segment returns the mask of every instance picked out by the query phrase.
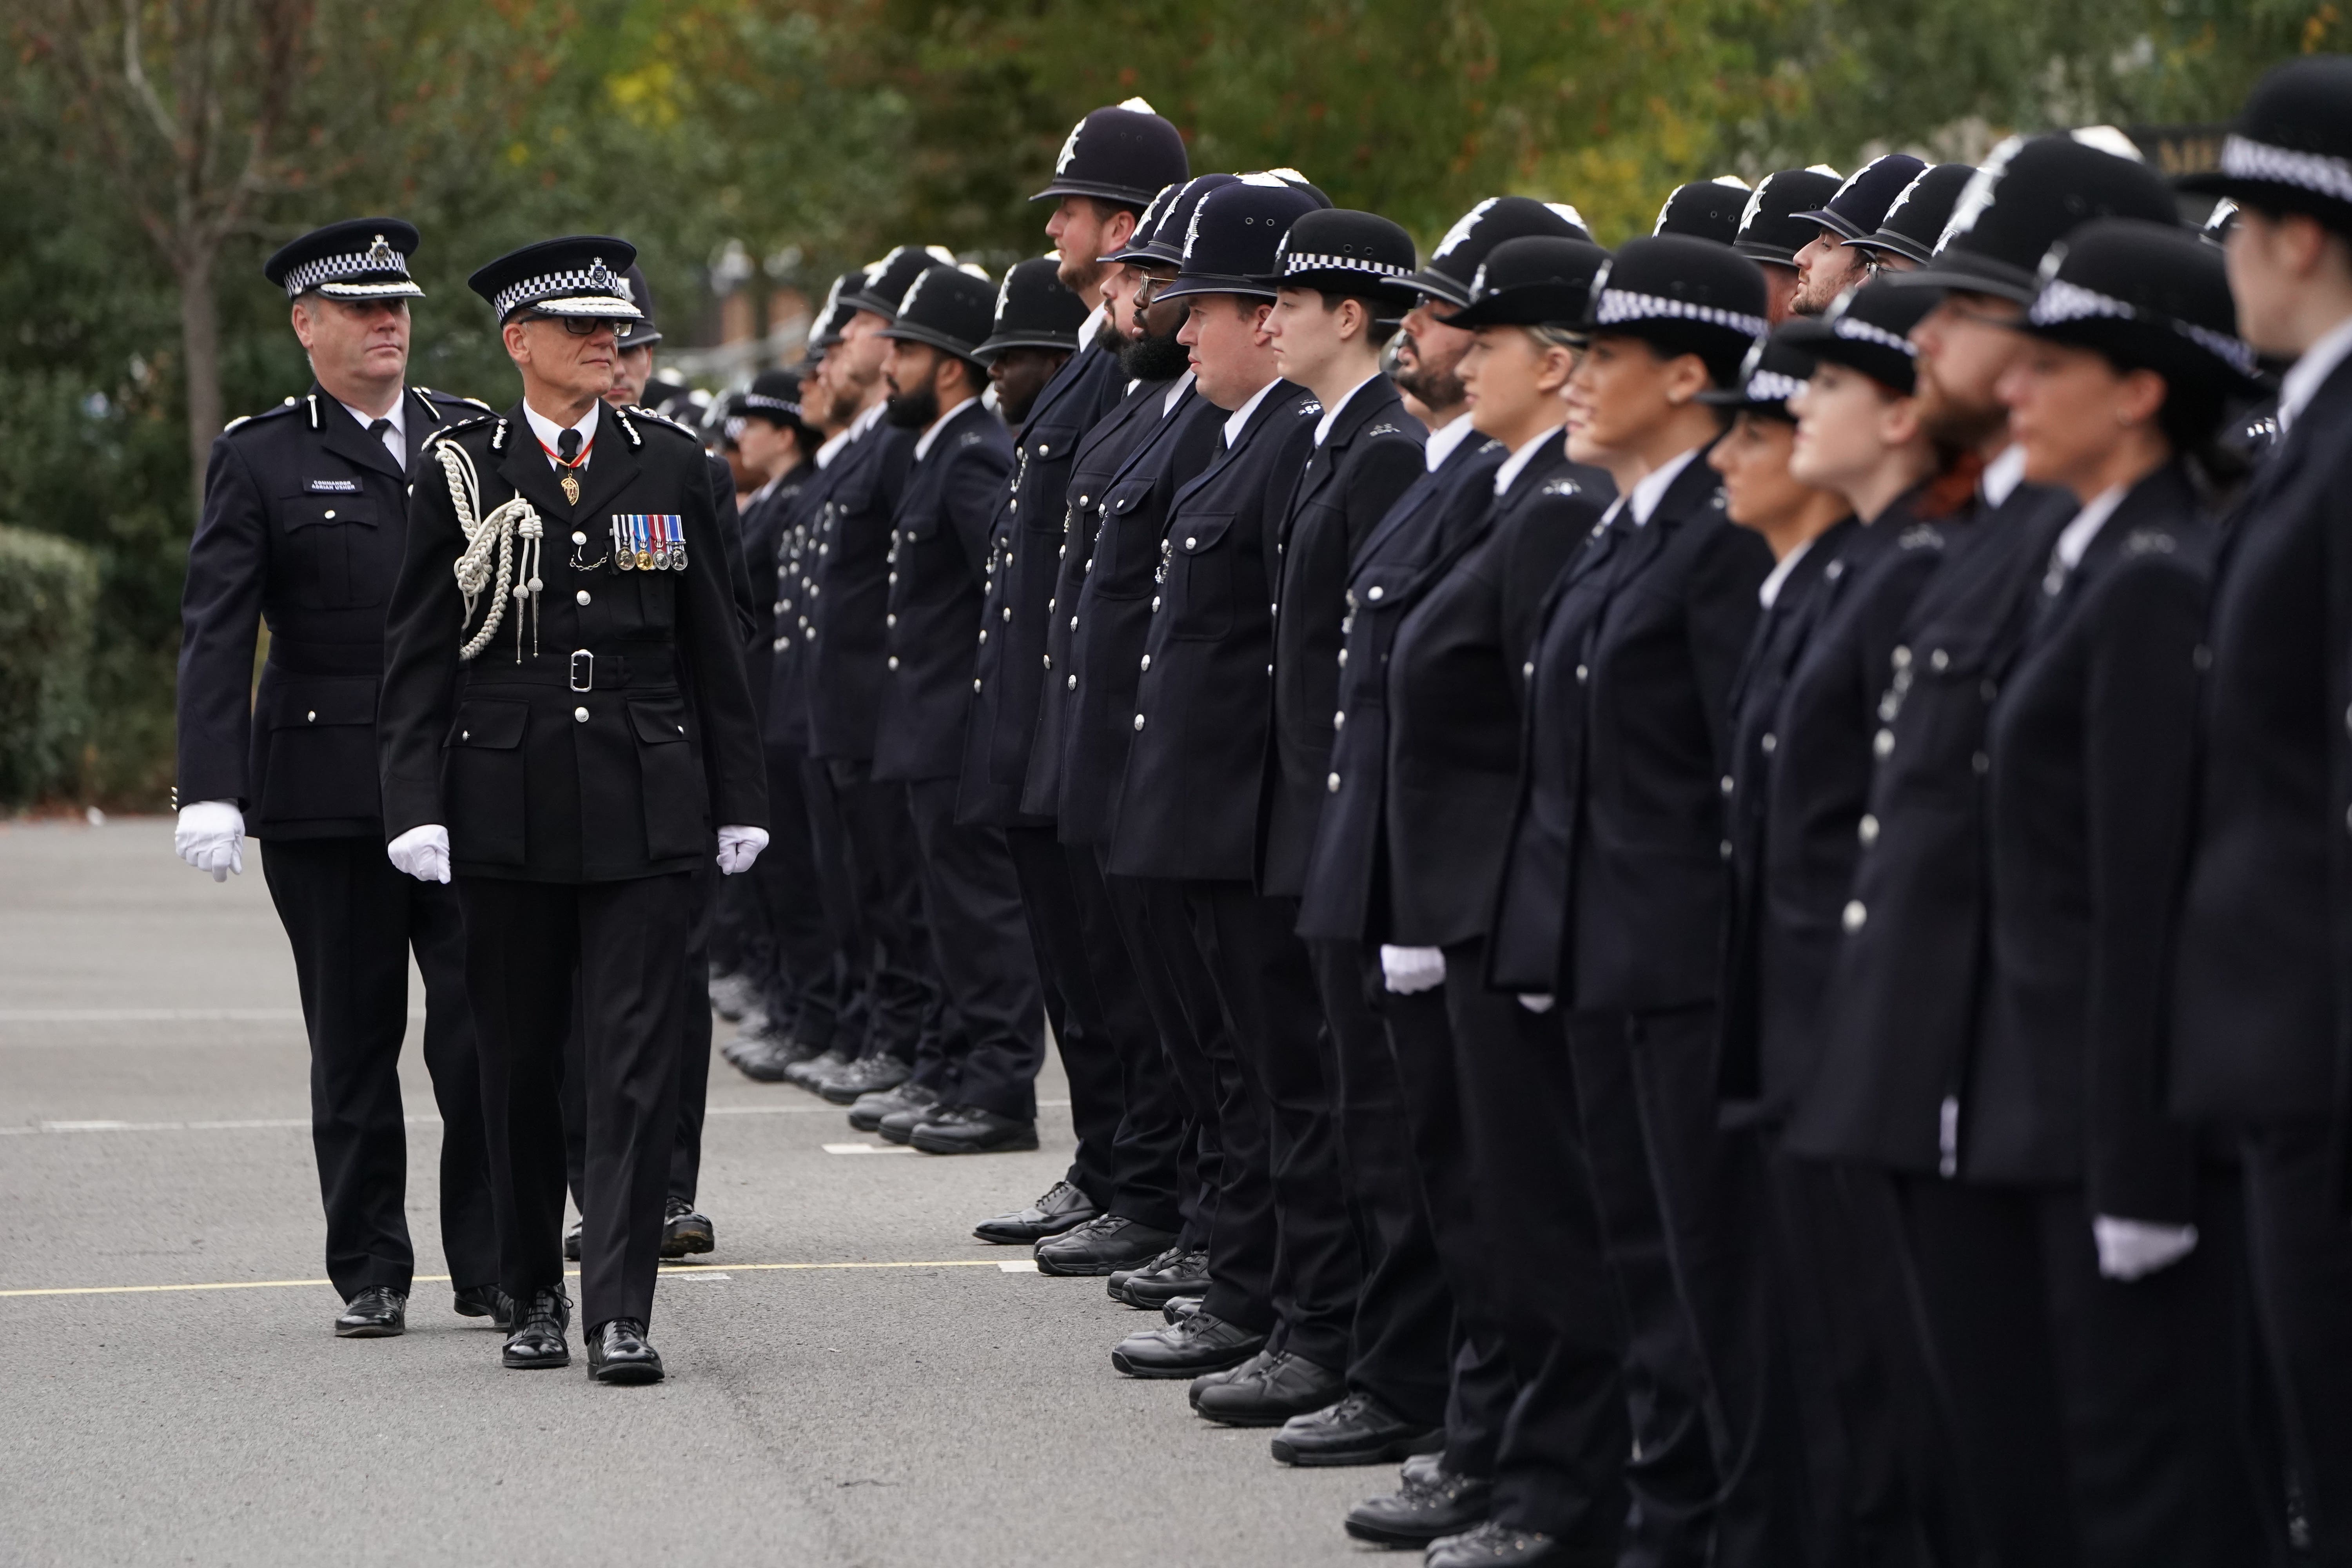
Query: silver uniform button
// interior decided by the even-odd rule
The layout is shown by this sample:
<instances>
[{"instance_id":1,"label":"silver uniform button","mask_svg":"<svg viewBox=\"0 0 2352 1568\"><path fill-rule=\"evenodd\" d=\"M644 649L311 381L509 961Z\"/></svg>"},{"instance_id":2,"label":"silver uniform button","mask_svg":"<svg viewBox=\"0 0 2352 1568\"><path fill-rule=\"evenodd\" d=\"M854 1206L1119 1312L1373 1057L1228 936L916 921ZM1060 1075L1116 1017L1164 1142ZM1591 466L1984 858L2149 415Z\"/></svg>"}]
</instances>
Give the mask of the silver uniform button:
<instances>
[{"instance_id":1,"label":"silver uniform button","mask_svg":"<svg viewBox=\"0 0 2352 1568\"><path fill-rule=\"evenodd\" d=\"M1759 748L1765 754L1771 754L1777 750L1777 736L1768 731L1760 738Z\"/></svg>"},{"instance_id":2,"label":"silver uniform button","mask_svg":"<svg viewBox=\"0 0 2352 1568\"><path fill-rule=\"evenodd\" d=\"M896 622L895 613L886 614L886 627L895 627Z\"/></svg>"},{"instance_id":3,"label":"silver uniform button","mask_svg":"<svg viewBox=\"0 0 2352 1568\"><path fill-rule=\"evenodd\" d=\"M1842 916L1842 924L1847 932L1858 931L1865 923L1867 917L1866 907L1859 900L1850 900L1844 907Z\"/></svg>"},{"instance_id":4,"label":"silver uniform button","mask_svg":"<svg viewBox=\"0 0 2352 1568\"><path fill-rule=\"evenodd\" d=\"M897 670L899 667L899 658L896 656L889 656L887 661L887 668L892 670Z\"/></svg>"},{"instance_id":5,"label":"silver uniform button","mask_svg":"<svg viewBox=\"0 0 2352 1568\"><path fill-rule=\"evenodd\" d=\"M1860 819L1857 826L1857 835L1860 844L1866 848L1874 846L1879 835L1879 823L1874 815L1865 814Z\"/></svg>"},{"instance_id":6,"label":"silver uniform button","mask_svg":"<svg viewBox=\"0 0 2352 1568\"><path fill-rule=\"evenodd\" d=\"M337 516L337 511L333 509L327 509L323 514L324 518L328 520L334 520Z\"/></svg>"},{"instance_id":7,"label":"silver uniform button","mask_svg":"<svg viewBox=\"0 0 2352 1568\"><path fill-rule=\"evenodd\" d=\"M1536 668L1534 661L1530 660L1524 663L1522 668L1523 679L1532 679Z\"/></svg>"},{"instance_id":8,"label":"silver uniform button","mask_svg":"<svg viewBox=\"0 0 2352 1568\"><path fill-rule=\"evenodd\" d=\"M1075 690L1077 684L1076 677L1073 674L1066 677L1066 689Z\"/></svg>"},{"instance_id":9,"label":"silver uniform button","mask_svg":"<svg viewBox=\"0 0 2352 1568\"><path fill-rule=\"evenodd\" d=\"M571 542L576 545L584 545L587 542L587 536L583 531L574 531L571 536Z\"/></svg>"},{"instance_id":10,"label":"silver uniform button","mask_svg":"<svg viewBox=\"0 0 2352 1568\"><path fill-rule=\"evenodd\" d=\"M1154 595L1151 601L1151 610L1156 613L1160 607L1161 600L1160 595Z\"/></svg>"},{"instance_id":11,"label":"silver uniform button","mask_svg":"<svg viewBox=\"0 0 2352 1568\"><path fill-rule=\"evenodd\" d=\"M1874 756L1882 760L1890 756L1895 745L1895 738L1890 730L1882 728L1874 735L1873 744Z\"/></svg>"},{"instance_id":12,"label":"silver uniform button","mask_svg":"<svg viewBox=\"0 0 2352 1568\"><path fill-rule=\"evenodd\" d=\"M1719 785L1721 794L1727 797L1733 795L1736 786L1733 776L1727 774L1720 779Z\"/></svg>"},{"instance_id":13,"label":"silver uniform button","mask_svg":"<svg viewBox=\"0 0 2352 1568\"><path fill-rule=\"evenodd\" d=\"M1589 681L1589 668L1586 665L1580 664L1576 668L1576 677L1580 683L1585 683Z\"/></svg>"},{"instance_id":14,"label":"silver uniform button","mask_svg":"<svg viewBox=\"0 0 2352 1568\"><path fill-rule=\"evenodd\" d=\"M1734 857L1734 846L1730 840L1726 839L1719 842L1719 858L1727 862Z\"/></svg>"},{"instance_id":15,"label":"silver uniform button","mask_svg":"<svg viewBox=\"0 0 2352 1568\"><path fill-rule=\"evenodd\" d=\"M1946 669L1949 663L1949 658L1946 650L1938 648L1931 652L1929 658L1931 668L1938 671Z\"/></svg>"},{"instance_id":16,"label":"silver uniform button","mask_svg":"<svg viewBox=\"0 0 2352 1568\"><path fill-rule=\"evenodd\" d=\"M1898 646L1892 650L1891 660L1894 668L1899 670L1907 668L1912 661L1911 650L1906 646Z\"/></svg>"},{"instance_id":17,"label":"silver uniform button","mask_svg":"<svg viewBox=\"0 0 2352 1568\"><path fill-rule=\"evenodd\" d=\"M317 715L315 710L307 710L306 721L315 722Z\"/></svg>"},{"instance_id":18,"label":"silver uniform button","mask_svg":"<svg viewBox=\"0 0 2352 1568\"><path fill-rule=\"evenodd\" d=\"M1375 584L1368 590L1368 598L1373 601L1378 601L1383 597L1383 588Z\"/></svg>"},{"instance_id":19,"label":"silver uniform button","mask_svg":"<svg viewBox=\"0 0 2352 1568\"><path fill-rule=\"evenodd\" d=\"M1333 772L1327 777L1327 792L1336 794L1341 786L1341 778L1339 773Z\"/></svg>"},{"instance_id":20,"label":"silver uniform button","mask_svg":"<svg viewBox=\"0 0 2352 1568\"><path fill-rule=\"evenodd\" d=\"M585 722L589 718L589 711L584 706L575 708L573 717L577 722Z\"/></svg>"},{"instance_id":21,"label":"silver uniform button","mask_svg":"<svg viewBox=\"0 0 2352 1568\"><path fill-rule=\"evenodd\" d=\"M1197 548L1197 538L1193 536L1188 536L1185 541L1185 548L1192 550Z\"/></svg>"},{"instance_id":22,"label":"silver uniform button","mask_svg":"<svg viewBox=\"0 0 2352 1568\"><path fill-rule=\"evenodd\" d=\"M980 630L978 635L979 642L983 645L987 642L989 635L989 629L983 626Z\"/></svg>"},{"instance_id":23,"label":"silver uniform button","mask_svg":"<svg viewBox=\"0 0 2352 1568\"><path fill-rule=\"evenodd\" d=\"M979 678L975 678L972 683L975 693L981 692L982 689L982 680Z\"/></svg>"},{"instance_id":24,"label":"silver uniform button","mask_svg":"<svg viewBox=\"0 0 2352 1568\"><path fill-rule=\"evenodd\" d=\"M1147 653L1141 657L1139 668L1143 670L1149 671L1151 664L1151 657Z\"/></svg>"},{"instance_id":25,"label":"silver uniform button","mask_svg":"<svg viewBox=\"0 0 2352 1568\"><path fill-rule=\"evenodd\" d=\"M1139 713L1134 717L1133 727L1138 732L1145 727L1145 715Z\"/></svg>"},{"instance_id":26,"label":"silver uniform button","mask_svg":"<svg viewBox=\"0 0 2352 1568\"><path fill-rule=\"evenodd\" d=\"M589 591L585 589L576 591L575 597L577 604L584 606L589 605L592 601L592 596Z\"/></svg>"},{"instance_id":27,"label":"silver uniform button","mask_svg":"<svg viewBox=\"0 0 2352 1568\"><path fill-rule=\"evenodd\" d=\"M1335 712L1334 721L1335 730L1344 727L1346 716L1344 710Z\"/></svg>"},{"instance_id":28,"label":"silver uniform button","mask_svg":"<svg viewBox=\"0 0 2352 1568\"><path fill-rule=\"evenodd\" d=\"M1012 617L1012 609L1010 605L1003 606L1001 620L1009 621Z\"/></svg>"}]
</instances>

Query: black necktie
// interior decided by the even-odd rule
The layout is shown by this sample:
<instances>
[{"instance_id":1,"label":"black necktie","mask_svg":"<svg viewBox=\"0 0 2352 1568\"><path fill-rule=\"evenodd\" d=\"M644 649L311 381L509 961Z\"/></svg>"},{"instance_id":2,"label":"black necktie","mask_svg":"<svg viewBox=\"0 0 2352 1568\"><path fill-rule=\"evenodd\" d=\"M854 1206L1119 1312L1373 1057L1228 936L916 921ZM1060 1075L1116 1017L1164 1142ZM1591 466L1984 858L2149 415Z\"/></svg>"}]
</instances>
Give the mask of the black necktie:
<instances>
[{"instance_id":1,"label":"black necktie","mask_svg":"<svg viewBox=\"0 0 2352 1568\"><path fill-rule=\"evenodd\" d=\"M382 442L386 433L393 428L391 420L384 417L378 417L368 426L368 433Z\"/></svg>"},{"instance_id":2,"label":"black necktie","mask_svg":"<svg viewBox=\"0 0 2352 1568\"><path fill-rule=\"evenodd\" d=\"M582 439L576 429L567 428L560 433L558 442L558 456L567 467L572 463L580 449Z\"/></svg>"}]
</instances>

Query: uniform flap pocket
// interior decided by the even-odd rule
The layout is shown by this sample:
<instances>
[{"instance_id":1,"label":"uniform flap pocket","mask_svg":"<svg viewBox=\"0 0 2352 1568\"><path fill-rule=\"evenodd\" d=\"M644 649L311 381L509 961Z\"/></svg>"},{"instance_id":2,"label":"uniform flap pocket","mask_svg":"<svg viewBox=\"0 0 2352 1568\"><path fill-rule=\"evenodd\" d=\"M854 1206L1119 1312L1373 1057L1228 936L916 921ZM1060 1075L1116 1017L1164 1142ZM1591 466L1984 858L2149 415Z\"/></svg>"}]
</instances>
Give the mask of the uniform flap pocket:
<instances>
[{"instance_id":1,"label":"uniform flap pocket","mask_svg":"<svg viewBox=\"0 0 2352 1568\"><path fill-rule=\"evenodd\" d=\"M1123 515L1132 510L1147 498L1152 489L1154 481L1148 479L1127 480L1115 488L1104 498L1103 506L1110 513Z\"/></svg>"},{"instance_id":2,"label":"uniform flap pocket","mask_svg":"<svg viewBox=\"0 0 2352 1568\"><path fill-rule=\"evenodd\" d=\"M1189 514L1171 521L1169 538L1176 553L1190 555L1213 549L1223 540L1234 520L1234 513Z\"/></svg>"},{"instance_id":3,"label":"uniform flap pocket","mask_svg":"<svg viewBox=\"0 0 2352 1568\"><path fill-rule=\"evenodd\" d=\"M1350 603L1358 605L1382 603L1395 598L1414 578L1417 569L1407 563L1389 562L1369 564L1350 579L1349 589Z\"/></svg>"},{"instance_id":4,"label":"uniform flap pocket","mask_svg":"<svg viewBox=\"0 0 2352 1568\"><path fill-rule=\"evenodd\" d=\"M684 742L688 738L686 724L687 716L683 702L676 700L654 700L632 699L627 701L627 707L636 737L641 743L651 744Z\"/></svg>"},{"instance_id":5,"label":"uniform flap pocket","mask_svg":"<svg viewBox=\"0 0 2352 1568\"><path fill-rule=\"evenodd\" d=\"M1082 431L1074 425L1037 426L1024 432L1020 449L1036 460L1050 461L1074 458Z\"/></svg>"},{"instance_id":6,"label":"uniform flap pocket","mask_svg":"<svg viewBox=\"0 0 2352 1568\"><path fill-rule=\"evenodd\" d=\"M316 526L356 525L374 528L377 523L374 508L365 494L334 493L307 493L287 498L281 503L285 525L289 531Z\"/></svg>"},{"instance_id":7,"label":"uniform flap pocket","mask_svg":"<svg viewBox=\"0 0 2352 1568\"><path fill-rule=\"evenodd\" d=\"M271 729L304 729L340 725L373 725L376 717L377 684L372 678L288 681L274 687L265 717Z\"/></svg>"},{"instance_id":8,"label":"uniform flap pocket","mask_svg":"<svg viewBox=\"0 0 2352 1568\"><path fill-rule=\"evenodd\" d=\"M826 502L827 508L838 516L860 516L873 510L876 487L870 479L859 478L845 483L835 490Z\"/></svg>"},{"instance_id":9,"label":"uniform flap pocket","mask_svg":"<svg viewBox=\"0 0 2352 1568\"><path fill-rule=\"evenodd\" d=\"M520 745L528 720L529 703L519 701L469 700L460 703L450 745L481 749L514 749Z\"/></svg>"}]
</instances>

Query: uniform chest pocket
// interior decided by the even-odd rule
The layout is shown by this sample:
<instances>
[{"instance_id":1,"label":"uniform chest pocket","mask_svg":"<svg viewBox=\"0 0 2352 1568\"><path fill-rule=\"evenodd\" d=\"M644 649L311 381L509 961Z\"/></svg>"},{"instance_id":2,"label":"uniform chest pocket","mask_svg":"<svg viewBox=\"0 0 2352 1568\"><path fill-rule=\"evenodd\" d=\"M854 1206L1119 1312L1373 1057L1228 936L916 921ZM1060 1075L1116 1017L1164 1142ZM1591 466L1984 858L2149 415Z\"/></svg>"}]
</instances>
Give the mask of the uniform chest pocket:
<instances>
[{"instance_id":1,"label":"uniform chest pocket","mask_svg":"<svg viewBox=\"0 0 2352 1568\"><path fill-rule=\"evenodd\" d=\"M1154 489L1150 479L1132 479L1118 485L1101 499L1101 525L1094 542L1091 572L1097 576L1107 571L1112 574L1109 582L1095 585L1097 595L1109 591L1120 597L1140 597L1151 585L1149 578L1155 566L1160 542L1150 525L1152 510L1146 505Z\"/></svg>"},{"instance_id":2,"label":"uniform chest pocket","mask_svg":"<svg viewBox=\"0 0 2352 1568\"><path fill-rule=\"evenodd\" d=\"M1234 626L1236 566L1231 535L1234 514L1190 514L1172 521L1163 547L1171 590L1181 584L1181 618L1171 635L1181 638L1215 639L1227 635Z\"/></svg>"},{"instance_id":3,"label":"uniform chest pocket","mask_svg":"<svg viewBox=\"0 0 2352 1568\"><path fill-rule=\"evenodd\" d=\"M630 698L626 703L637 752L648 854L656 860L698 855L709 849L711 834L708 795L698 748L692 743L686 707L678 698Z\"/></svg>"},{"instance_id":4,"label":"uniform chest pocket","mask_svg":"<svg viewBox=\"0 0 2352 1568\"><path fill-rule=\"evenodd\" d=\"M1075 456L1081 432L1073 426L1039 427L1023 440L1015 486L1055 473L1066 474ZM1024 503L1017 507L1023 525L1036 532L1061 532L1065 519L1049 507ZM1059 487L1048 481L1043 488L1049 494ZM1077 494L1073 490L1069 498L1074 504Z\"/></svg>"},{"instance_id":5,"label":"uniform chest pocket","mask_svg":"<svg viewBox=\"0 0 2352 1568\"><path fill-rule=\"evenodd\" d=\"M297 608L320 609L361 607L380 604L386 598L394 563L376 504L365 493L306 493L281 500L278 510L286 536L289 574L285 587Z\"/></svg>"}]
</instances>

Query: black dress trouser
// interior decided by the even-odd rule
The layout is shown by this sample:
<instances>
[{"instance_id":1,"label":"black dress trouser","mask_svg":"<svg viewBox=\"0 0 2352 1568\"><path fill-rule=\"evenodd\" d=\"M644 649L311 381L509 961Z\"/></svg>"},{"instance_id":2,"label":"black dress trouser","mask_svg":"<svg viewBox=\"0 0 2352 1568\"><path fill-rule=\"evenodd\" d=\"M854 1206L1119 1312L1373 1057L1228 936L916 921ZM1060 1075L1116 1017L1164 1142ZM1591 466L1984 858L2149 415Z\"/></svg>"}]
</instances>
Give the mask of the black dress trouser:
<instances>
[{"instance_id":1,"label":"black dress trouser","mask_svg":"<svg viewBox=\"0 0 2352 1568\"><path fill-rule=\"evenodd\" d=\"M1378 973L1360 943L1350 942L1308 942L1327 1022L1325 1073L1337 1110L1339 1171L1363 1272L1350 1331L1349 1388L1376 1397L1391 1411L1426 1428L1443 1426L1451 1381L1453 1310L1416 1168L1399 1073L1386 1027L1366 995Z\"/></svg>"},{"instance_id":2,"label":"black dress trouser","mask_svg":"<svg viewBox=\"0 0 2352 1568\"><path fill-rule=\"evenodd\" d=\"M426 991L423 1054L443 1121L439 1173L442 1243L456 1289L492 1284L499 1279L499 1255L474 1027L466 995L464 934L457 896L447 888L419 883L392 866L378 837L270 840L260 843L263 875L292 948L311 1056L312 1134L326 1219L328 1275L346 1300L367 1287L412 1288L414 1254L404 1212L407 1137L397 1066L408 1023L408 966L412 949Z\"/></svg>"},{"instance_id":3,"label":"black dress trouser","mask_svg":"<svg viewBox=\"0 0 2352 1568\"><path fill-rule=\"evenodd\" d=\"M1990 1187L1914 1175L1897 1179L1919 1285L1920 1319L1956 1435L1961 1508L1977 1558L2010 1568L2120 1568L2143 1563L2262 1563L2269 1554L2264 1514L2284 1515L2278 1485L2259 1503L2254 1378L2252 1302L2245 1287L2243 1204L2234 1172L2200 1173L2196 1247L2183 1260L2132 1282L2100 1275L2089 1208L2080 1187Z\"/></svg>"},{"instance_id":4,"label":"black dress trouser","mask_svg":"<svg viewBox=\"0 0 2352 1568\"><path fill-rule=\"evenodd\" d=\"M902 783L919 859L921 907L944 1006L945 1060L940 1077L917 1076L951 1105L975 1106L1017 1121L1035 1121L1035 1079L1043 1063L1045 1017L1038 967L1012 859L1001 829L956 822L957 779L937 778Z\"/></svg>"},{"instance_id":5,"label":"black dress trouser","mask_svg":"<svg viewBox=\"0 0 2352 1568\"><path fill-rule=\"evenodd\" d=\"M479 1040L482 1093L501 1252L500 1285L518 1300L562 1284L562 1236L566 1176L560 1093L577 973L583 1023L585 1159L583 1180L582 1321L590 1331L617 1317L649 1321L676 1137L680 1001L702 979L688 960L701 895L695 874L681 872L615 882L575 884L524 881L461 874L455 883L465 913L467 980Z\"/></svg>"},{"instance_id":6,"label":"black dress trouser","mask_svg":"<svg viewBox=\"0 0 2352 1568\"><path fill-rule=\"evenodd\" d=\"M2328 1568L2352 1568L2352 1224L2332 1201L2330 1127L2316 1120L2263 1125L2248 1133L2242 1142L2249 1249L2260 1321L2278 1385L2289 1458L2297 1473L2311 1540L2310 1563Z\"/></svg>"},{"instance_id":7,"label":"black dress trouser","mask_svg":"<svg viewBox=\"0 0 2352 1568\"><path fill-rule=\"evenodd\" d=\"M1264 1123L1276 1239L1274 1302L1280 1327L1269 1343L1339 1373L1349 1365L1350 1327L1362 1272L1339 1171L1336 1110L1325 1074L1321 1002L1305 943L1296 933L1298 900L1263 896L1244 881L1196 880L1182 884L1193 939L1215 983L1247 1097Z\"/></svg>"},{"instance_id":8,"label":"black dress trouser","mask_svg":"<svg viewBox=\"0 0 2352 1568\"><path fill-rule=\"evenodd\" d=\"M862 1043L865 1053L885 1053L917 1065L919 1079L934 1088L942 1069L935 1031L940 1004L929 935L924 927L919 857L904 784L874 782L869 763L834 759L824 763L842 828L861 938L868 962L866 994L867 1032Z\"/></svg>"},{"instance_id":9,"label":"black dress trouser","mask_svg":"<svg viewBox=\"0 0 2352 1568\"><path fill-rule=\"evenodd\" d=\"M824 907L818 858L805 793L805 757L798 750L771 745L766 750L772 837L748 874L721 884L740 882L759 905L765 964L761 973L763 1009L771 1020L797 1039L822 1048L831 1046L837 1024L841 962L832 923Z\"/></svg>"},{"instance_id":10,"label":"black dress trouser","mask_svg":"<svg viewBox=\"0 0 2352 1568\"><path fill-rule=\"evenodd\" d=\"M873 943L865 927L845 826L827 763L795 752L814 868L813 889L826 927L834 958L829 1009L806 1010L793 1023L795 1038L820 1051L839 1048L862 1055L870 1026Z\"/></svg>"}]
</instances>

